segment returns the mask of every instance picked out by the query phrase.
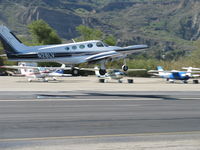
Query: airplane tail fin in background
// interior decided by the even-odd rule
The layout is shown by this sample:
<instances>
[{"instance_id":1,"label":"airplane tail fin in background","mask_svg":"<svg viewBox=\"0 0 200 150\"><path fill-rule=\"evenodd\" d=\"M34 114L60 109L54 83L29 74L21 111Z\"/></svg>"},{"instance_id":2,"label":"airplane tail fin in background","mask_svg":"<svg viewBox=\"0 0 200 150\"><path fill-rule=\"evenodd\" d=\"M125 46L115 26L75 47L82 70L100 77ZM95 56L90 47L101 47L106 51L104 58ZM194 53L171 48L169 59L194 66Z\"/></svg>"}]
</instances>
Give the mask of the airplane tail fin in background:
<instances>
[{"instance_id":1,"label":"airplane tail fin in background","mask_svg":"<svg viewBox=\"0 0 200 150\"><path fill-rule=\"evenodd\" d=\"M10 55L19 53L19 52L24 50L27 49L27 46L24 45L6 26L0 25L0 39L2 43L6 53L8 57L8 59Z\"/></svg>"},{"instance_id":2,"label":"airplane tail fin in background","mask_svg":"<svg viewBox=\"0 0 200 150\"><path fill-rule=\"evenodd\" d=\"M61 67L63 69L67 66L64 64L62 64Z\"/></svg>"},{"instance_id":3,"label":"airplane tail fin in background","mask_svg":"<svg viewBox=\"0 0 200 150\"><path fill-rule=\"evenodd\" d=\"M159 75L163 73L161 72L164 72L164 70L162 66L157 66L157 70L160 71L158 73Z\"/></svg>"},{"instance_id":4,"label":"airplane tail fin in background","mask_svg":"<svg viewBox=\"0 0 200 150\"><path fill-rule=\"evenodd\" d=\"M22 75L26 75L27 71L26 69L19 69ZM26 63L21 62L20 64L19 62L19 66L23 67L26 66Z\"/></svg>"},{"instance_id":5,"label":"airplane tail fin in background","mask_svg":"<svg viewBox=\"0 0 200 150\"><path fill-rule=\"evenodd\" d=\"M191 77L192 75L192 70L193 68L192 67L188 67L187 70L186 76L187 75Z\"/></svg>"},{"instance_id":6,"label":"airplane tail fin in background","mask_svg":"<svg viewBox=\"0 0 200 150\"><path fill-rule=\"evenodd\" d=\"M101 76L99 72L99 68L97 67L94 68L95 72L95 74L98 78L99 77Z\"/></svg>"},{"instance_id":7,"label":"airplane tail fin in background","mask_svg":"<svg viewBox=\"0 0 200 150\"><path fill-rule=\"evenodd\" d=\"M159 71L163 71L165 70L161 67L163 66L157 66L157 70Z\"/></svg>"}]
</instances>

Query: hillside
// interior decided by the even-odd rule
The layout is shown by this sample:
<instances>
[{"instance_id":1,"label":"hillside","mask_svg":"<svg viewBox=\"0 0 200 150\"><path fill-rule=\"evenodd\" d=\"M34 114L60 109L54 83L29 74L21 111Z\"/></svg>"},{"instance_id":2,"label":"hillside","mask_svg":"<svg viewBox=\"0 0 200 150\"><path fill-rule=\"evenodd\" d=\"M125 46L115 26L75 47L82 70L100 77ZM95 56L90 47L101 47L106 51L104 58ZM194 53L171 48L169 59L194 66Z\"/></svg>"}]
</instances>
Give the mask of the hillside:
<instances>
[{"instance_id":1,"label":"hillside","mask_svg":"<svg viewBox=\"0 0 200 150\"><path fill-rule=\"evenodd\" d=\"M78 36L75 27L81 24L100 29L108 34L112 34L116 36L118 40L118 45L138 44L143 43L150 45L152 50L151 52L154 57L159 58L164 54L170 59L182 55L186 54L195 48L192 41L198 40L200 36L200 1L196 0L122 0L104 0L100 1L96 0L0 0L0 23L5 24L20 35L28 35L26 25L34 20L42 19L49 23L54 28L62 38L69 40Z\"/></svg>"}]
</instances>

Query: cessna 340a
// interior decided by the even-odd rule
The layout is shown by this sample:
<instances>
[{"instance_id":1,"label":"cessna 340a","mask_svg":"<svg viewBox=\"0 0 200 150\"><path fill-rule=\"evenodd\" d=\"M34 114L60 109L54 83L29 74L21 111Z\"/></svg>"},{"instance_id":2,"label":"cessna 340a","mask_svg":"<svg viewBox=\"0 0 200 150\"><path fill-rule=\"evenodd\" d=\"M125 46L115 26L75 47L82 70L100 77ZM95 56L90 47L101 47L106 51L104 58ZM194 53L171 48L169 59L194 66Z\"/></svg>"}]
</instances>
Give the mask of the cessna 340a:
<instances>
[{"instance_id":1,"label":"cessna 340a","mask_svg":"<svg viewBox=\"0 0 200 150\"><path fill-rule=\"evenodd\" d=\"M146 45L133 45L125 47L114 46L110 46L106 44L101 41L97 40L88 41L65 44L53 45L31 46L27 46L22 43L6 26L0 25L0 40L1 40L9 61L10 60L13 61L36 62L56 62L72 66L77 64L88 62L88 63L92 63L97 62L101 64L99 71L99 75L106 75L106 70L105 63L109 60L118 58L122 58L125 60L125 57L129 54L142 51L149 47ZM121 69L126 72L129 68L124 60L124 64ZM72 72L78 72L72 67Z\"/></svg>"}]
</instances>

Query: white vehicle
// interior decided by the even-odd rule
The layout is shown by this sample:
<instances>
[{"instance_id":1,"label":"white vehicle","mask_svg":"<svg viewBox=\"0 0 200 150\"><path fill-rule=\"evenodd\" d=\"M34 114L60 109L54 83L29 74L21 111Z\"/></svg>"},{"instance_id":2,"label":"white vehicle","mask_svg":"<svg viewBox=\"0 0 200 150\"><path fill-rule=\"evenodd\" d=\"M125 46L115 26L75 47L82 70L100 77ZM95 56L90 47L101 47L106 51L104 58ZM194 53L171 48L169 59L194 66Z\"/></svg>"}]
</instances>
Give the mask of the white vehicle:
<instances>
[{"instance_id":1,"label":"white vehicle","mask_svg":"<svg viewBox=\"0 0 200 150\"><path fill-rule=\"evenodd\" d=\"M108 45L98 40L87 41L74 43L54 45L32 46L27 46L22 43L8 28L4 26L0 26L0 40L1 40L8 58L9 60L13 61L46 62L57 62L63 64L70 65L73 73L78 73L78 70L73 67L73 65L87 62L92 63L97 62L101 64L99 71L100 75L105 75L106 71L105 65L106 61L111 60L117 58L125 58L127 55L147 49L149 47L146 45L133 45L125 47L112 46L108 46ZM122 67L123 71L127 71L128 67L125 62Z\"/></svg>"},{"instance_id":2,"label":"white vehicle","mask_svg":"<svg viewBox=\"0 0 200 150\"><path fill-rule=\"evenodd\" d=\"M55 81L56 79L56 77L64 77L73 76L70 74L64 74L62 65L61 67L38 67L34 64L30 63L21 62L20 61L19 66L0 66L0 68L1 68L18 69L22 75L27 77L29 82L33 81L34 80L39 80L44 82L48 82L50 79Z\"/></svg>"}]
</instances>

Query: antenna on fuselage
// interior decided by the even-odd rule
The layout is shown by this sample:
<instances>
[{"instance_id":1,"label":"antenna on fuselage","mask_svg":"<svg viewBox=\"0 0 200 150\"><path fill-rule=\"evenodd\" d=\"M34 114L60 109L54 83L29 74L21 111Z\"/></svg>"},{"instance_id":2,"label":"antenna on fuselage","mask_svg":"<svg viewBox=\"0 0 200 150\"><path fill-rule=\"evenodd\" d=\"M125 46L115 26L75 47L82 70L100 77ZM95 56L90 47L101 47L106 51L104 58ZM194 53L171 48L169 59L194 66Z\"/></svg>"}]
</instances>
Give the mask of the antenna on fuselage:
<instances>
[{"instance_id":1,"label":"antenna on fuselage","mask_svg":"<svg viewBox=\"0 0 200 150\"><path fill-rule=\"evenodd\" d=\"M75 43L77 42L73 39L72 38L73 43Z\"/></svg>"}]
</instances>

